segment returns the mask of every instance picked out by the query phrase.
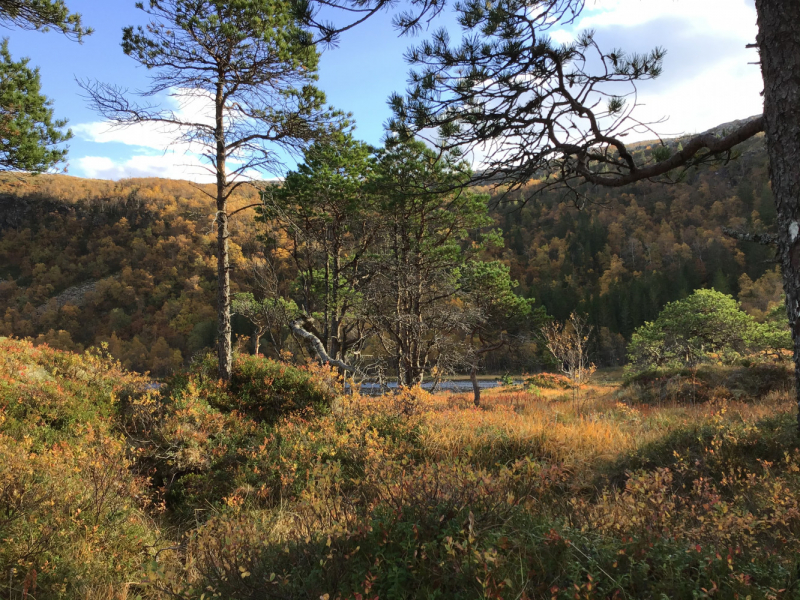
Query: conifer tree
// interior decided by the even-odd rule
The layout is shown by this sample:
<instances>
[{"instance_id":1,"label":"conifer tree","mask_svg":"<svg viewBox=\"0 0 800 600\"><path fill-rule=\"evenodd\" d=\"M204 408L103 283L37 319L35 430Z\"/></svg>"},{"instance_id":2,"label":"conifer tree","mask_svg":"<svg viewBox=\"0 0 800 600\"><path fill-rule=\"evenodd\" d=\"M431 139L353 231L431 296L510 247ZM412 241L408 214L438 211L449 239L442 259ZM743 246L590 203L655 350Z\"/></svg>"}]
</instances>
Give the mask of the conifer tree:
<instances>
[{"instance_id":1,"label":"conifer tree","mask_svg":"<svg viewBox=\"0 0 800 600\"><path fill-rule=\"evenodd\" d=\"M385 352L397 373L400 386L413 386L421 383L426 372L435 366L441 369L449 367L461 359L461 350L453 347L454 333L465 334L473 318L458 299L461 271L468 260L480 253L483 245L467 243L467 236L493 224L487 212L488 197L460 187L469 180L470 172L467 165L451 154L438 154L416 140L401 144L390 144L379 155L375 184L382 224L378 248L370 259L369 271L373 274L365 298L366 312ZM492 244L498 237L493 235L487 241Z\"/></svg>"},{"instance_id":2,"label":"conifer tree","mask_svg":"<svg viewBox=\"0 0 800 600\"><path fill-rule=\"evenodd\" d=\"M37 173L46 171L63 160L68 149L55 147L71 138L71 132L62 130L67 121L54 119L51 101L41 93L41 84L38 69L30 69L27 58L15 62L9 53L7 38L0 47L0 170L19 170Z\"/></svg>"},{"instance_id":3,"label":"conifer tree","mask_svg":"<svg viewBox=\"0 0 800 600\"><path fill-rule=\"evenodd\" d=\"M363 268L365 256L372 249L379 229L374 197L367 184L373 175L374 163L371 147L347 134L340 134L329 140L313 144L305 153L305 160L296 170L288 173L280 189L264 191L263 216L280 227L290 240L290 249L298 274L299 303L304 308L300 318L292 322L293 329L304 338L309 333L317 338L329 359L348 365L365 343L364 320L360 308L360 295L370 276Z\"/></svg>"},{"instance_id":4,"label":"conifer tree","mask_svg":"<svg viewBox=\"0 0 800 600\"><path fill-rule=\"evenodd\" d=\"M37 173L43 172L63 161L67 153L67 148L54 148L72 137L71 131L62 132L67 120L54 120L51 101L41 93L39 70L30 68L26 57L17 62L12 59L8 46L8 40L4 39L0 48L0 170L19 170ZM0 0L0 25L43 31L55 28L69 37L81 41L84 35L92 34L92 30L83 26L80 14L70 12L63 0Z\"/></svg>"},{"instance_id":5,"label":"conifer tree","mask_svg":"<svg viewBox=\"0 0 800 600\"><path fill-rule=\"evenodd\" d=\"M466 354L473 390L475 406L479 406L481 394L477 376L477 371L482 358L489 353L505 348L517 348L535 330L539 329L547 318L543 308L534 309L534 298L524 298L515 293L517 282L511 279L508 266L499 261L489 261L473 260L463 266L459 294L472 308L472 321L467 332L468 350Z\"/></svg>"},{"instance_id":6,"label":"conifer tree","mask_svg":"<svg viewBox=\"0 0 800 600\"><path fill-rule=\"evenodd\" d=\"M84 35L92 34L92 29L83 26L81 14L71 13L63 0L0 0L0 24L19 28L46 31L53 28L70 37L80 41Z\"/></svg>"},{"instance_id":7,"label":"conifer tree","mask_svg":"<svg viewBox=\"0 0 800 600\"><path fill-rule=\"evenodd\" d=\"M150 103L134 103L127 90L105 83L83 82L94 108L112 122L122 126L151 123L175 134L175 141L199 147L217 186L213 198L216 204L218 292L217 298L219 375L227 381L232 373L230 267L228 250L229 220L228 200L234 190L252 177L253 173L275 172L281 165L275 148L296 151L338 126L340 114L325 108L325 95L314 86L319 58L310 33L299 24L290 2L283 0L150 0L136 5L152 18L146 27L124 28L122 47L126 54L151 71L151 85L140 96L148 99L166 93L179 103L200 98L208 104L209 115L186 116L177 111Z\"/></svg>"}]
</instances>

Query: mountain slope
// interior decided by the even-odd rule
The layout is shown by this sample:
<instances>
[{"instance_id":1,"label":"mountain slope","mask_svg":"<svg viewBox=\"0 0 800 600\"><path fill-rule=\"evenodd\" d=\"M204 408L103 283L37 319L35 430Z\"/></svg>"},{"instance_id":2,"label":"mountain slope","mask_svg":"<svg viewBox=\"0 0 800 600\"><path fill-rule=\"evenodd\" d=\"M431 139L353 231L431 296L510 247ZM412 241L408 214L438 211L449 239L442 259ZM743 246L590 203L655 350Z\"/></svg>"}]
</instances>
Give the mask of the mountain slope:
<instances>
[{"instance_id":1,"label":"mountain slope","mask_svg":"<svg viewBox=\"0 0 800 600\"><path fill-rule=\"evenodd\" d=\"M69 350L104 343L127 367L163 376L215 341L215 263L212 234L213 204L199 186L181 181L145 179L110 182L49 175L34 178L5 175L0 180L0 335L27 337ZM686 296L698 287L712 287L738 296L748 310L761 317L780 301L781 288L769 248L737 242L723 234L723 226L760 232L771 229L775 210L769 186L763 136L741 145L737 160L687 173L679 184L642 182L619 190L591 190L591 201L582 211L554 192L526 202L530 190L519 190L506 196L494 214L506 237L506 246L493 252L510 266L523 294L535 298L554 318L565 319L574 309L588 314L596 329L595 360L600 364L617 364L623 360L625 340L644 321L653 319L667 302ZM233 288L249 291L251 266L264 252L251 211L237 214L232 240ZM293 272L279 238L270 253L280 270L282 291L290 294ZM242 188L233 207L254 202L256 190ZM234 323L236 334L249 335L250 325L238 318ZM501 355L489 368L504 370L506 358ZM637 151L648 153L653 148L644 143Z\"/></svg>"}]
</instances>

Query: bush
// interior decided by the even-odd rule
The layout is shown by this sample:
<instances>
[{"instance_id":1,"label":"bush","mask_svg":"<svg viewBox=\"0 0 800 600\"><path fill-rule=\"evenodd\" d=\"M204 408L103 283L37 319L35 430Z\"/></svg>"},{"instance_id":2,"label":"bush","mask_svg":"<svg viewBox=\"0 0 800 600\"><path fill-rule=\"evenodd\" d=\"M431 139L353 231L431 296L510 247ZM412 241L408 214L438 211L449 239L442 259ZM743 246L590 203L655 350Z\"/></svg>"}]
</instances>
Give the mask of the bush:
<instances>
[{"instance_id":1,"label":"bush","mask_svg":"<svg viewBox=\"0 0 800 600\"><path fill-rule=\"evenodd\" d=\"M526 378L524 381L526 387L533 387L547 389L570 389L572 386L570 380L564 375L552 373L539 373Z\"/></svg>"},{"instance_id":2,"label":"bush","mask_svg":"<svg viewBox=\"0 0 800 600\"><path fill-rule=\"evenodd\" d=\"M38 445L73 440L82 425L88 425L105 432L122 406L132 397L146 392L148 380L141 376L124 371L119 364L98 352L75 353L58 351L45 345L34 347L30 343L0 338L0 432L18 439L31 436L36 451Z\"/></svg>"},{"instance_id":3,"label":"bush","mask_svg":"<svg viewBox=\"0 0 800 600\"><path fill-rule=\"evenodd\" d=\"M794 376L791 364L785 363L756 363L750 366L732 365L703 365L694 373L689 368L654 368L636 374L628 378L618 395L620 400L633 404L653 404L699 402L706 402L712 400L736 400L750 402L758 401L772 392L784 392L793 388Z\"/></svg>"},{"instance_id":4,"label":"bush","mask_svg":"<svg viewBox=\"0 0 800 600\"><path fill-rule=\"evenodd\" d=\"M654 322L646 322L633 333L628 349L630 364L640 369L659 367L695 367L702 362L731 363L742 355L765 353L781 356L781 350L792 340L788 334L786 321L778 319L768 323L758 324L753 317L742 311L738 302L732 297L714 290L698 289L690 297L667 304Z\"/></svg>"},{"instance_id":5,"label":"bush","mask_svg":"<svg viewBox=\"0 0 800 600\"><path fill-rule=\"evenodd\" d=\"M10 339L0 339L0 541L0 598L125 598L130 581L139 577L148 546L153 547L158 536L146 512L149 501L147 482L132 471L128 448L117 424L122 399L126 403L147 395L145 378L123 371L117 362L95 353L73 354Z\"/></svg>"},{"instance_id":6,"label":"bush","mask_svg":"<svg viewBox=\"0 0 800 600\"><path fill-rule=\"evenodd\" d=\"M212 512L198 513L197 506L222 512L243 503L252 508L267 509L296 498L305 488L319 464L337 463L347 472L362 473L367 454L378 460L395 451L406 457L414 453L409 441L414 438L415 420L411 416L428 395L420 390L409 390L384 403L388 410L376 410L372 401L355 415L352 410L360 404L360 398L353 398L348 411L343 410L344 400L335 413L329 409L337 395L329 370L314 366L298 368L251 356L235 358L232 381L227 385L216 379L216 361L210 355L171 382L161 402L138 405L129 418L131 436L139 440L138 459L142 469L151 475L154 486L162 489L167 508L176 521L184 523L201 521Z\"/></svg>"},{"instance_id":7,"label":"bush","mask_svg":"<svg viewBox=\"0 0 800 600\"><path fill-rule=\"evenodd\" d=\"M190 384L196 387L197 393L207 401L211 407L226 412L237 411L259 422L270 424L276 423L280 418L296 412L310 412L320 414L327 412L338 394L331 376L328 382L312 368L296 367L255 356L238 354L234 356L231 379L227 384L218 379L217 372L217 361L214 355L209 354L194 363L190 371L174 378L168 386L169 394L181 393Z\"/></svg>"}]
</instances>

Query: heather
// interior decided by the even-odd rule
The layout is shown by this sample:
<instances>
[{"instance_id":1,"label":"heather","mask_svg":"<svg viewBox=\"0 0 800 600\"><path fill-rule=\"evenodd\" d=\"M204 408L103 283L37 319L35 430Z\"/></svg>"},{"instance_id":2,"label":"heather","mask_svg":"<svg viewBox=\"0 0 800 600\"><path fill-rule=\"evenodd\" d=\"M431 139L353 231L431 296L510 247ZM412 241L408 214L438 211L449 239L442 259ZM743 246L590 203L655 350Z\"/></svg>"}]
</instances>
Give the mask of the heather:
<instances>
[{"instance_id":1,"label":"heather","mask_svg":"<svg viewBox=\"0 0 800 600\"><path fill-rule=\"evenodd\" d=\"M720 384L709 398L678 393L655 404L643 393L657 378L620 383L620 373L599 373L578 393L550 383L559 377L532 376L526 384L485 391L479 409L466 394L431 394L413 389L376 399L347 394L330 371L318 366L295 367L248 356L236 356L232 384L224 385L210 375L213 358L203 359L158 391L102 353L71 354L4 338L0 342L0 500L0 595L5 598L668 598L797 598L800 460L790 397L784 384L726 394ZM720 366L719 382L730 381L730 373Z\"/></svg>"}]
</instances>

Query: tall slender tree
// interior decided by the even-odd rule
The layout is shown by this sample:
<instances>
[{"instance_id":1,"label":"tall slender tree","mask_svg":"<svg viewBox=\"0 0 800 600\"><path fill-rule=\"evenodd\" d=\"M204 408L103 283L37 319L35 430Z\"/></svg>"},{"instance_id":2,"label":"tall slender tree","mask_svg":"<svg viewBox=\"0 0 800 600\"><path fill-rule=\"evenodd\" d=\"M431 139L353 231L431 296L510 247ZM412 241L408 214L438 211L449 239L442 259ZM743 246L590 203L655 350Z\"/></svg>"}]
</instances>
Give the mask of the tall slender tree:
<instances>
[{"instance_id":1,"label":"tall slender tree","mask_svg":"<svg viewBox=\"0 0 800 600\"><path fill-rule=\"evenodd\" d=\"M151 85L138 96L146 99L167 95L180 104L199 99L208 106L207 114L191 115L152 102L136 103L127 90L106 83L82 82L94 108L112 122L122 126L153 124L175 135L175 141L199 148L215 180L218 280L218 350L220 378L227 380L231 373L231 327L230 266L228 249L229 223L228 199L237 187L250 180L255 173L275 172L280 165L277 148L295 152L338 127L341 114L324 107L325 95L314 86L319 58L310 33L300 25L288 0L151 0L136 5L152 18L146 27L125 27L122 44L124 52L151 71Z\"/></svg>"},{"instance_id":2,"label":"tall slender tree","mask_svg":"<svg viewBox=\"0 0 800 600\"><path fill-rule=\"evenodd\" d=\"M800 431L800 197L797 192L800 188L800 3L777 0L756 0L759 31L757 41L764 83L764 128L766 135L773 195L777 211L777 237L761 241L775 244L782 271L788 319L792 334L795 371L795 384L798 407L798 431Z\"/></svg>"}]
</instances>

